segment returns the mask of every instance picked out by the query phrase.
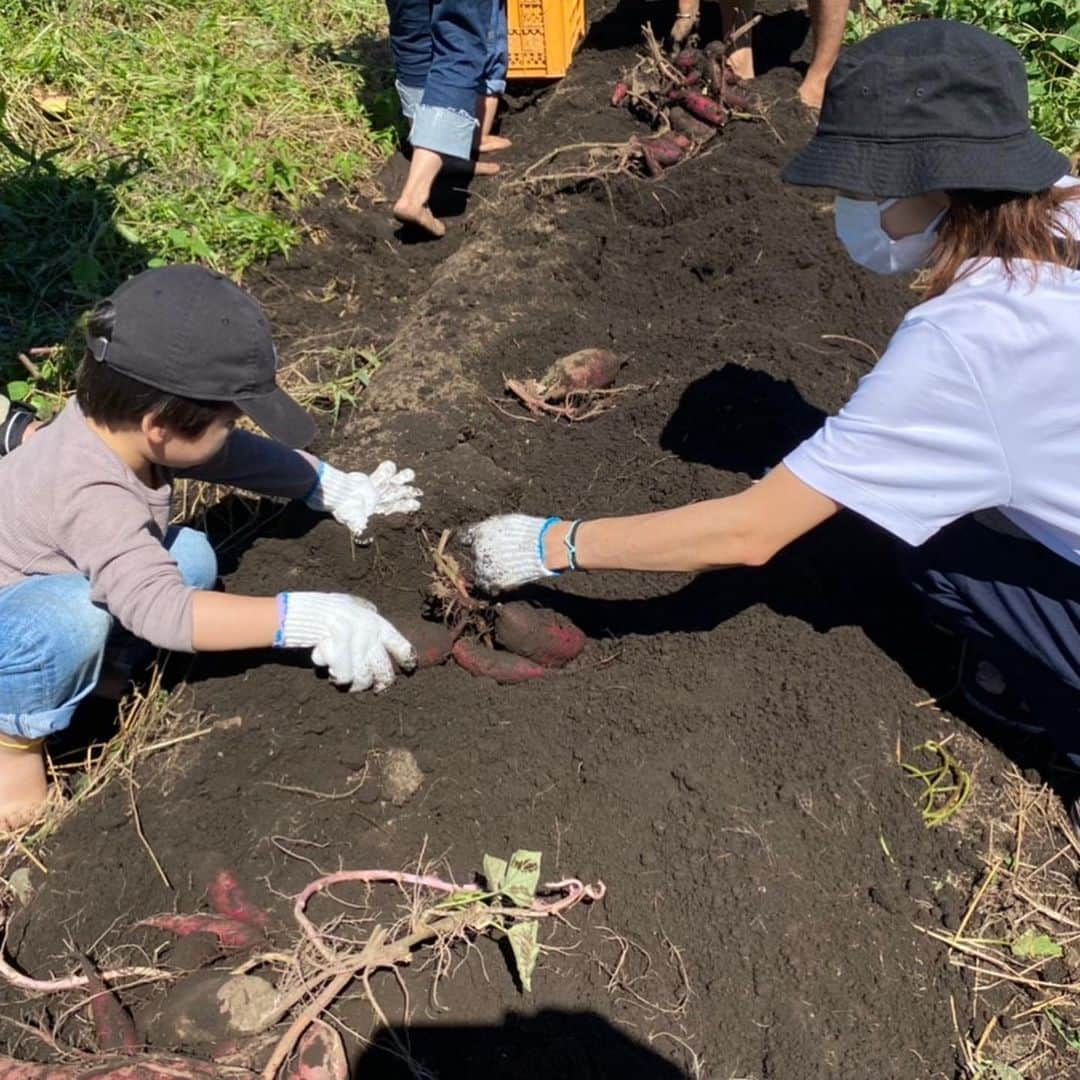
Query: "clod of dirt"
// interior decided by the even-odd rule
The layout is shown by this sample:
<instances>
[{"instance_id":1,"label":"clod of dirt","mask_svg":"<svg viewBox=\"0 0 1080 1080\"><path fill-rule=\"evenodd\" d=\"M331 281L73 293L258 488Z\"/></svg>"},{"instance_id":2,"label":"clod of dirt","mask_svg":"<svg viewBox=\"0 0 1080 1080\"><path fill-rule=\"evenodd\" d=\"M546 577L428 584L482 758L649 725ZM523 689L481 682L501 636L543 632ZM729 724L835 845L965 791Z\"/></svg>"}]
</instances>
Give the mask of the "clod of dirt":
<instances>
[{"instance_id":1,"label":"clod of dirt","mask_svg":"<svg viewBox=\"0 0 1080 1080\"><path fill-rule=\"evenodd\" d=\"M386 616L395 627L414 647L417 657L417 670L443 665L450 656L454 640L453 632L444 625L414 615Z\"/></svg>"},{"instance_id":2,"label":"clod of dirt","mask_svg":"<svg viewBox=\"0 0 1080 1080\"><path fill-rule=\"evenodd\" d=\"M273 1020L278 1004L278 993L268 981L253 975L230 975L224 972L204 971L185 977L170 990L155 1013L145 1019L144 1027L148 1041L155 1045L177 1048L195 1048L216 1045L227 1039L259 1033Z\"/></svg>"},{"instance_id":3,"label":"clod of dirt","mask_svg":"<svg viewBox=\"0 0 1080 1080\"><path fill-rule=\"evenodd\" d=\"M379 785L380 797L396 806L403 806L416 793L424 782L425 776L419 767L413 754L406 748L393 748L382 755L380 765Z\"/></svg>"},{"instance_id":4,"label":"clod of dirt","mask_svg":"<svg viewBox=\"0 0 1080 1080\"><path fill-rule=\"evenodd\" d=\"M495 640L503 648L547 668L562 667L578 656L585 647L586 635L568 618L549 609L537 608L523 600L498 605L495 626Z\"/></svg>"}]
</instances>

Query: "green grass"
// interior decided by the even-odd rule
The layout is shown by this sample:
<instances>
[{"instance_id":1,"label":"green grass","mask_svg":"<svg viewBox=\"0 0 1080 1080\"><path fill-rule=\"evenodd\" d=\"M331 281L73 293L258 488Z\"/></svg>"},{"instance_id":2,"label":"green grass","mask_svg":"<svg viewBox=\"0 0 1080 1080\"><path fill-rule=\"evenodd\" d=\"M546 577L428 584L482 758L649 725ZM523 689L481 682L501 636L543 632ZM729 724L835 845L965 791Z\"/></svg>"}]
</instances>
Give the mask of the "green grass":
<instances>
[{"instance_id":1,"label":"green grass","mask_svg":"<svg viewBox=\"0 0 1080 1080\"><path fill-rule=\"evenodd\" d=\"M385 8L381 0L8 0L0 6L0 270L0 370L3 380L24 381L17 353L64 339L74 316L133 272L158 262L197 260L232 273L298 243L297 208L332 182L350 185L366 177L394 143L395 100L384 35ZM62 382L63 355L45 364L40 383L54 388Z\"/></svg>"},{"instance_id":2,"label":"green grass","mask_svg":"<svg viewBox=\"0 0 1080 1080\"><path fill-rule=\"evenodd\" d=\"M849 16L848 39L856 40L883 26L923 18L948 18L977 25L1009 41L1019 49L1027 64L1032 122L1039 132L1072 159L1075 165L1080 154L1080 0L863 0L860 11Z\"/></svg>"}]
</instances>

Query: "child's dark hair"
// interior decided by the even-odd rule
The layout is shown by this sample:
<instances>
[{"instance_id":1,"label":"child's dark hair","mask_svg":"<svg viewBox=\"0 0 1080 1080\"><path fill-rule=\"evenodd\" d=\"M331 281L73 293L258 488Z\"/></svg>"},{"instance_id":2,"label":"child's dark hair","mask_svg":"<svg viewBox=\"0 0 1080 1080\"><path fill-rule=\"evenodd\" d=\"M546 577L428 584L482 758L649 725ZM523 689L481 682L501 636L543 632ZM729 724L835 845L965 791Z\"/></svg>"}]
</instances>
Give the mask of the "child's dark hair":
<instances>
[{"instance_id":1,"label":"child's dark hair","mask_svg":"<svg viewBox=\"0 0 1080 1080\"><path fill-rule=\"evenodd\" d=\"M190 439L200 437L217 418L235 416L239 410L230 402L207 401L175 395L155 388L110 368L107 362L99 362L88 349L83 357L77 376L76 398L84 415L111 430L120 430L139 426L144 416L152 413L157 421L179 436ZM111 340L114 321L113 305L107 301L97 306L89 316L86 327L88 336Z\"/></svg>"}]
</instances>

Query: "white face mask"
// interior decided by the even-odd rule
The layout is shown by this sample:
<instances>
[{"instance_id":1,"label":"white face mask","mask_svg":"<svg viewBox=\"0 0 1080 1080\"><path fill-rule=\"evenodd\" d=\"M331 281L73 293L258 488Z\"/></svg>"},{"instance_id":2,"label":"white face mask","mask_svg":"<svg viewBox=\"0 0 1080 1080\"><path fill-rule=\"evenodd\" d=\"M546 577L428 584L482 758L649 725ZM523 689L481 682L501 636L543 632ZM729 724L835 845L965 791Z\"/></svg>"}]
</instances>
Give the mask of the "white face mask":
<instances>
[{"instance_id":1,"label":"white face mask","mask_svg":"<svg viewBox=\"0 0 1080 1080\"><path fill-rule=\"evenodd\" d=\"M886 233L881 222L882 214L899 200L894 198L880 202L859 200L837 196L834 205L837 235L853 260L871 271L884 275L915 271L925 266L936 243L936 231L946 211L942 210L922 232L895 240Z\"/></svg>"}]
</instances>

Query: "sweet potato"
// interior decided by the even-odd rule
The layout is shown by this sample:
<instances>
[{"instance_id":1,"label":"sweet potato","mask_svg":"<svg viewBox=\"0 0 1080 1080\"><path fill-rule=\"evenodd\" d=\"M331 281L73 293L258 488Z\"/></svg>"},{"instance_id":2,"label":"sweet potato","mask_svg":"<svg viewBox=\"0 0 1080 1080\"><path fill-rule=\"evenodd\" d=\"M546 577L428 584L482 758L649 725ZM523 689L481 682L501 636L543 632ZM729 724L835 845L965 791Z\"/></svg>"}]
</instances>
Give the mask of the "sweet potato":
<instances>
[{"instance_id":1,"label":"sweet potato","mask_svg":"<svg viewBox=\"0 0 1080 1080\"><path fill-rule=\"evenodd\" d=\"M268 913L250 900L247 896L236 875L224 862L222 857L215 854L208 857L206 867L209 871L207 889L207 896L211 906L217 914L225 918L263 929L269 921Z\"/></svg>"},{"instance_id":2,"label":"sweet potato","mask_svg":"<svg viewBox=\"0 0 1080 1080\"><path fill-rule=\"evenodd\" d=\"M727 118L725 110L720 103L697 92L689 91L682 95L682 104L694 117L714 127L719 127L723 126Z\"/></svg>"},{"instance_id":3,"label":"sweet potato","mask_svg":"<svg viewBox=\"0 0 1080 1080\"><path fill-rule=\"evenodd\" d=\"M745 112L752 111L753 103L749 95L734 86L725 86L721 94L721 100L724 106L734 111Z\"/></svg>"},{"instance_id":4,"label":"sweet potato","mask_svg":"<svg viewBox=\"0 0 1080 1080\"><path fill-rule=\"evenodd\" d=\"M343 1042L339 1033L323 1021L315 1021L300 1038L294 1061L289 1064L284 1072L284 1080L348 1080L349 1073L348 1064Z\"/></svg>"},{"instance_id":5,"label":"sweet potato","mask_svg":"<svg viewBox=\"0 0 1080 1080\"><path fill-rule=\"evenodd\" d=\"M443 664L450 656L454 640L453 632L442 624L424 619L416 615L387 616L392 623L415 648L417 656L417 669L425 669Z\"/></svg>"},{"instance_id":6,"label":"sweet potato","mask_svg":"<svg viewBox=\"0 0 1080 1080\"><path fill-rule=\"evenodd\" d=\"M669 109L669 119L673 130L687 137L697 144L704 144L716 135L716 128L697 119L679 105Z\"/></svg>"},{"instance_id":7,"label":"sweet potato","mask_svg":"<svg viewBox=\"0 0 1080 1080\"><path fill-rule=\"evenodd\" d=\"M473 676L491 678L502 684L516 684L542 677L546 671L544 667L513 653L488 649L475 640L462 638L455 642L452 654L456 662Z\"/></svg>"},{"instance_id":8,"label":"sweet potato","mask_svg":"<svg viewBox=\"0 0 1080 1080\"><path fill-rule=\"evenodd\" d=\"M549 609L535 607L523 600L498 605L495 626L495 640L503 648L547 668L561 667L577 657L585 647L586 635L568 618Z\"/></svg>"},{"instance_id":9,"label":"sweet potato","mask_svg":"<svg viewBox=\"0 0 1080 1080\"><path fill-rule=\"evenodd\" d=\"M141 1045L132 1019L115 995L107 988L88 959L84 957L80 961L87 980L87 988L92 995L89 1004L90 1012L100 1050L135 1050Z\"/></svg>"},{"instance_id":10,"label":"sweet potato","mask_svg":"<svg viewBox=\"0 0 1080 1080\"><path fill-rule=\"evenodd\" d=\"M158 915L144 920L139 925L161 929L181 937L201 933L213 934L225 948L235 949L248 948L257 944L264 936L261 927L216 915L203 914L185 915Z\"/></svg>"},{"instance_id":11,"label":"sweet potato","mask_svg":"<svg viewBox=\"0 0 1080 1080\"><path fill-rule=\"evenodd\" d=\"M614 354L607 350L596 348L586 348L561 358L549 367L539 381L542 397L547 401L561 401L570 393L574 392L603 389L614 381L621 366L621 360Z\"/></svg>"},{"instance_id":12,"label":"sweet potato","mask_svg":"<svg viewBox=\"0 0 1080 1080\"><path fill-rule=\"evenodd\" d=\"M681 72L685 74L696 69L702 61L702 54L699 50L692 48L688 48L682 50L674 59L675 67Z\"/></svg>"},{"instance_id":13,"label":"sweet potato","mask_svg":"<svg viewBox=\"0 0 1080 1080\"><path fill-rule=\"evenodd\" d=\"M70 1064L40 1064L24 1062L5 1056L0 1058L0 1080L213 1080L220 1075L220 1070L209 1063L192 1059L161 1055L142 1056L134 1060L117 1057L93 1058Z\"/></svg>"},{"instance_id":14,"label":"sweet potato","mask_svg":"<svg viewBox=\"0 0 1080 1080\"><path fill-rule=\"evenodd\" d=\"M613 107L617 107L623 104L630 92L630 87L624 82L620 81L615 84L611 97L610 103Z\"/></svg>"}]
</instances>

